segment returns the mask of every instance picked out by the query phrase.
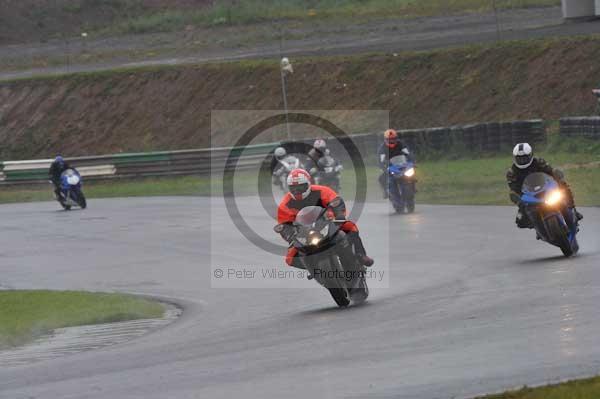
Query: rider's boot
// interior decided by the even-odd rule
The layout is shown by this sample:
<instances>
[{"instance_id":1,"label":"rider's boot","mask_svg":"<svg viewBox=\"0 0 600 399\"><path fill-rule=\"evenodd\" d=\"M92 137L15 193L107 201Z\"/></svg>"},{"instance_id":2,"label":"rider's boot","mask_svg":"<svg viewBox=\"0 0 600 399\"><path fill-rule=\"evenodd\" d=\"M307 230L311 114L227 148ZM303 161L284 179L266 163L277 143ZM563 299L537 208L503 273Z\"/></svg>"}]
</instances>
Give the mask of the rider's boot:
<instances>
[{"instance_id":1,"label":"rider's boot","mask_svg":"<svg viewBox=\"0 0 600 399\"><path fill-rule=\"evenodd\" d=\"M384 199L388 199L389 198L389 194L387 186L387 177L386 175L382 173L379 178L378 180L383 193L383 197Z\"/></svg>"},{"instance_id":2,"label":"rider's boot","mask_svg":"<svg viewBox=\"0 0 600 399\"><path fill-rule=\"evenodd\" d=\"M348 232L347 235L350 242L354 247L354 251L360 264L369 267L373 265L375 261L371 257L367 256L366 251L363 244L358 232Z\"/></svg>"}]
</instances>

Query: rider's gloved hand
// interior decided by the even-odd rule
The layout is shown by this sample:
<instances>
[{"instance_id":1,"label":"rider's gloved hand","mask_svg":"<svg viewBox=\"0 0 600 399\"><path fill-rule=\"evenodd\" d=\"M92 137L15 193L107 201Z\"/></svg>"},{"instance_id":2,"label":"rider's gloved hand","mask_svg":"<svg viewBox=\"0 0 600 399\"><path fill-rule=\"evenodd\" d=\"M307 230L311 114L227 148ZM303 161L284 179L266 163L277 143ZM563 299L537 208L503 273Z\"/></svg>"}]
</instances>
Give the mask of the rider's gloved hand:
<instances>
[{"instance_id":1,"label":"rider's gloved hand","mask_svg":"<svg viewBox=\"0 0 600 399\"><path fill-rule=\"evenodd\" d=\"M284 240L291 244L293 240L294 236L294 229L292 225L290 224L285 224L280 234Z\"/></svg>"},{"instance_id":2,"label":"rider's gloved hand","mask_svg":"<svg viewBox=\"0 0 600 399\"><path fill-rule=\"evenodd\" d=\"M339 197L336 197L335 199L330 202L329 207L332 211L336 219L340 220L344 220L346 217L346 209L344 201Z\"/></svg>"}]
</instances>

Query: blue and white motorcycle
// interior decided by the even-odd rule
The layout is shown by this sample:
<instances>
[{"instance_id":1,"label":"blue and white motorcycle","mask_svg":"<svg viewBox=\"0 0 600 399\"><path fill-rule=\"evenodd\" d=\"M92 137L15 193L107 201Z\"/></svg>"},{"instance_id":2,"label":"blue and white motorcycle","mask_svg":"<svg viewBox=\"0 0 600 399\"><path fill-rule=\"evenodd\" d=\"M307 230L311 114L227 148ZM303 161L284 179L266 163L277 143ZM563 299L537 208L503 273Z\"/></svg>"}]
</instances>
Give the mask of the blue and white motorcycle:
<instances>
[{"instance_id":1,"label":"blue and white motorcycle","mask_svg":"<svg viewBox=\"0 0 600 399\"><path fill-rule=\"evenodd\" d=\"M537 238L553 245L559 247L565 256L569 257L577 253L579 249L577 240L578 226L574 210L568 207L564 193L555 179L544 173L533 173L526 178L522 187L521 208L527 215L532 222L537 233Z\"/></svg>"},{"instance_id":2,"label":"blue and white motorcycle","mask_svg":"<svg viewBox=\"0 0 600 399\"><path fill-rule=\"evenodd\" d=\"M387 169L388 173L388 186L389 198L394 208L397 213L413 213L415 209L416 180L415 164L405 155L399 155L391 158Z\"/></svg>"},{"instance_id":3,"label":"blue and white motorcycle","mask_svg":"<svg viewBox=\"0 0 600 399\"><path fill-rule=\"evenodd\" d=\"M74 169L66 169L61 175L59 195L56 199L65 210L70 210L73 206L77 206L84 210L87 206L87 204L85 196L82 190L82 180L80 174Z\"/></svg>"}]
</instances>

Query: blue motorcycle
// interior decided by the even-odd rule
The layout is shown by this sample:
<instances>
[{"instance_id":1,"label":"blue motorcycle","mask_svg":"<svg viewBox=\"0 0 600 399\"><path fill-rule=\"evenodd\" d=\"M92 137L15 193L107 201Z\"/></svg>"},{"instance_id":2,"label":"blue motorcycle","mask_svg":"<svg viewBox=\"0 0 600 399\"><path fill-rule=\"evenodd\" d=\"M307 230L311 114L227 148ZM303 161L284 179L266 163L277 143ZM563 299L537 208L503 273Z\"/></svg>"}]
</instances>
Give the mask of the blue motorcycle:
<instances>
[{"instance_id":1,"label":"blue motorcycle","mask_svg":"<svg viewBox=\"0 0 600 399\"><path fill-rule=\"evenodd\" d=\"M391 158L387 169L388 173L388 190L390 200L396 212L399 213L413 213L415 209L416 179L415 172L415 164L405 155L399 155Z\"/></svg>"},{"instance_id":2,"label":"blue motorcycle","mask_svg":"<svg viewBox=\"0 0 600 399\"><path fill-rule=\"evenodd\" d=\"M57 200L65 210L69 210L74 206L78 206L82 209L86 209L87 205L86 199L82 190L82 182L80 174L75 169L66 169L61 175L60 190Z\"/></svg>"},{"instance_id":3,"label":"blue motorcycle","mask_svg":"<svg viewBox=\"0 0 600 399\"><path fill-rule=\"evenodd\" d=\"M522 186L521 207L532 222L537 233L537 238L553 245L559 247L565 256L569 257L577 253L579 249L577 239L578 227L574 209L567 207L565 195L554 178L544 173L533 173L526 178Z\"/></svg>"}]
</instances>

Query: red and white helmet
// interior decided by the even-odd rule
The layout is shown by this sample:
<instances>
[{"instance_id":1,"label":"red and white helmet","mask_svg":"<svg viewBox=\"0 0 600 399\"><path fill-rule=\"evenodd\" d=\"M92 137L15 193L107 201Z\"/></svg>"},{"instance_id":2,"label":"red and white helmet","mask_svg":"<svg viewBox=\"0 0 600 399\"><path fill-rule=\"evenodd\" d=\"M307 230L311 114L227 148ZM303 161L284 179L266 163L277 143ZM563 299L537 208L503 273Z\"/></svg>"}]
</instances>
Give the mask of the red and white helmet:
<instances>
[{"instance_id":1,"label":"red and white helmet","mask_svg":"<svg viewBox=\"0 0 600 399\"><path fill-rule=\"evenodd\" d=\"M384 132L384 141L386 145L390 148L394 148L398 145L399 137L397 131L393 129L389 129Z\"/></svg>"},{"instance_id":2,"label":"red and white helmet","mask_svg":"<svg viewBox=\"0 0 600 399\"><path fill-rule=\"evenodd\" d=\"M311 191L311 177L309 173L303 169L293 169L289 174L287 178L287 183L290 194L297 200L301 200L307 198Z\"/></svg>"}]
</instances>

